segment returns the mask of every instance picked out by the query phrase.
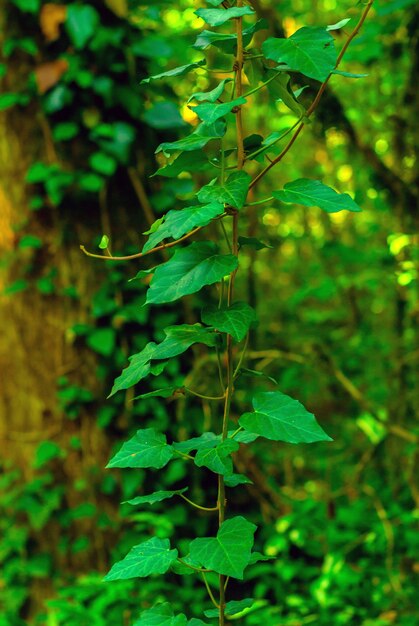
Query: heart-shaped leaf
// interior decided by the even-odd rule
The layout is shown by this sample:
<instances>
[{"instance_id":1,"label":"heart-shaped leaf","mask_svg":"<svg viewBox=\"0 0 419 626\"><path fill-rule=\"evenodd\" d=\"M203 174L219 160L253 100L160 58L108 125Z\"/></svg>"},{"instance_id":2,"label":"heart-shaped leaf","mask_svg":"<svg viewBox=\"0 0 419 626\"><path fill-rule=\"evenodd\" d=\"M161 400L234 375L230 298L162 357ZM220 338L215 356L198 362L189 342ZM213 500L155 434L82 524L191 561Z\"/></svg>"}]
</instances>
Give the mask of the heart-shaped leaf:
<instances>
[{"instance_id":1,"label":"heart-shaped leaf","mask_svg":"<svg viewBox=\"0 0 419 626\"><path fill-rule=\"evenodd\" d=\"M334 213L342 210L346 210L354 212L358 212L362 210L347 193L340 194L328 186L317 180L307 179L298 179L285 185L283 190L272 192L272 195L277 199L283 202L300 204L311 207L316 206L329 213Z\"/></svg>"},{"instance_id":2,"label":"heart-shaped leaf","mask_svg":"<svg viewBox=\"0 0 419 626\"><path fill-rule=\"evenodd\" d=\"M147 429L140 429L129 441L125 442L117 453L109 462L106 467L109 468L117 467L122 468L152 468L159 469L165 466L174 455L174 451L171 445L168 445L165 435L156 431L152 428Z\"/></svg>"},{"instance_id":3,"label":"heart-shaped leaf","mask_svg":"<svg viewBox=\"0 0 419 626\"><path fill-rule=\"evenodd\" d=\"M223 184L216 184L216 179L202 188L197 194L199 201L203 203L210 202L217 202L224 203L239 209L243 207L245 203L251 179L250 175L243 171L239 171L231 174Z\"/></svg>"},{"instance_id":4,"label":"heart-shaped leaf","mask_svg":"<svg viewBox=\"0 0 419 626\"><path fill-rule=\"evenodd\" d=\"M243 302L237 302L228 307L218 309L217 307L208 307L202 311L201 316L203 323L213 327L217 330L230 334L237 342L241 341L246 335L252 322L255 320L255 311L247 304Z\"/></svg>"},{"instance_id":5,"label":"heart-shaped leaf","mask_svg":"<svg viewBox=\"0 0 419 626\"><path fill-rule=\"evenodd\" d=\"M124 559L114 564L110 571L104 578L105 581L124 580L139 577L146 577L152 574L162 574L168 571L173 562L177 560L178 552L176 549L170 549L170 543L168 539L161 539L157 537L153 537L145 542L133 547Z\"/></svg>"}]
</instances>

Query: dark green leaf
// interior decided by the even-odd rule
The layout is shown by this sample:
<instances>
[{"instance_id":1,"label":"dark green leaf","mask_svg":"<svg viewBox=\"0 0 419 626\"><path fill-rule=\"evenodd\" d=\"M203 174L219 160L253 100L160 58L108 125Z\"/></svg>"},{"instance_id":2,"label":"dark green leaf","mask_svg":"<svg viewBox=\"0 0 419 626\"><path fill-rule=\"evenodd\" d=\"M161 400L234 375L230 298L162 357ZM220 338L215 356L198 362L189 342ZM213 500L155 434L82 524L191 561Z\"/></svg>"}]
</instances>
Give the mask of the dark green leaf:
<instances>
[{"instance_id":1,"label":"dark green leaf","mask_svg":"<svg viewBox=\"0 0 419 626\"><path fill-rule=\"evenodd\" d=\"M149 77L142 80L140 84L148 83L154 80L158 80L163 78L170 77L180 76L185 74L197 68L201 67L206 64L206 60L203 59L199 61L192 63L177 67L171 70L155 75Z\"/></svg>"},{"instance_id":2,"label":"dark green leaf","mask_svg":"<svg viewBox=\"0 0 419 626\"><path fill-rule=\"evenodd\" d=\"M158 502L168 499L172 498L173 496L181 494L188 490L188 488L183 488L183 489L172 491L157 491L149 495L139 496L127 501L122 502L122 504L129 504L135 506L142 504L148 504L152 505Z\"/></svg>"},{"instance_id":3,"label":"dark green leaf","mask_svg":"<svg viewBox=\"0 0 419 626\"><path fill-rule=\"evenodd\" d=\"M241 341L247 333L251 324L255 319L255 311L247 304L243 302L237 302L228 307L221 308L213 307L209 307L203 310L201 314L201 318L204 324L214 327L216 330L230 334L237 342Z\"/></svg>"},{"instance_id":4,"label":"dark green leaf","mask_svg":"<svg viewBox=\"0 0 419 626\"><path fill-rule=\"evenodd\" d=\"M213 284L236 269L238 265L237 257L233 255L219 255L217 247L213 242L197 242L185 248L176 250L174 256L167 262L157 267L147 293L147 304L172 302L184 296L197 292L204 286Z\"/></svg>"},{"instance_id":5,"label":"dark green leaf","mask_svg":"<svg viewBox=\"0 0 419 626\"><path fill-rule=\"evenodd\" d=\"M241 209L245 203L251 178L250 175L243 171L239 171L231 174L227 179L224 184L216 184L216 179L202 188L197 194L199 201L203 203L216 201L217 202L228 204L235 208Z\"/></svg>"},{"instance_id":6,"label":"dark green leaf","mask_svg":"<svg viewBox=\"0 0 419 626\"><path fill-rule=\"evenodd\" d=\"M234 54L237 42L237 35L218 33L212 31L204 30L198 36L193 46L194 48L203 50L212 45L219 48L226 54ZM267 21L265 19L261 19L251 26L243 30L243 44L245 48L250 42L254 33L259 31L268 27Z\"/></svg>"},{"instance_id":7,"label":"dark green leaf","mask_svg":"<svg viewBox=\"0 0 419 626\"><path fill-rule=\"evenodd\" d=\"M184 138L174 142L165 142L159 145L155 152L157 153L162 152L168 154L179 151L191 151L200 150L206 146L211 140L218 139L224 135L226 129L225 124L209 124L201 123L192 134Z\"/></svg>"},{"instance_id":8,"label":"dark green leaf","mask_svg":"<svg viewBox=\"0 0 419 626\"><path fill-rule=\"evenodd\" d=\"M253 237L249 237L239 236L238 238L239 248L246 246L252 247L256 249L256 250L260 250L266 248L273 248L273 246L266 244L262 242L258 239Z\"/></svg>"},{"instance_id":9,"label":"dark green leaf","mask_svg":"<svg viewBox=\"0 0 419 626\"><path fill-rule=\"evenodd\" d=\"M239 485L246 484L253 484L253 483L250 479L243 475L239 474L233 474L224 477L224 481L226 486L232 488L233 488Z\"/></svg>"},{"instance_id":10,"label":"dark green leaf","mask_svg":"<svg viewBox=\"0 0 419 626\"><path fill-rule=\"evenodd\" d=\"M286 39L280 38L268 38L261 47L266 58L271 59L281 64L287 64L291 70L298 71L307 76L323 82L335 67L337 58L333 37L324 29L320 28L307 27L303 27L296 32L290 37Z\"/></svg>"},{"instance_id":11,"label":"dark green leaf","mask_svg":"<svg viewBox=\"0 0 419 626\"><path fill-rule=\"evenodd\" d=\"M183 353L194 343L203 343L209 346L215 346L217 339L216 334L209 329L205 328L199 324L189 325L182 325L169 327L164 330L166 337L159 345L152 342L148 343L142 351L134 355L129 358L130 364L115 381L110 396L121 390L126 389L136 384L150 373L151 369L151 361L168 359Z\"/></svg>"},{"instance_id":12,"label":"dark green leaf","mask_svg":"<svg viewBox=\"0 0 419 626\"><path fill-rule=\"evenodd\" d=\"M277 73L277 78L267 85L268 90L272 98L278 101L282 101L285 105L299 117L302 117L305 113L305 109L298 101L290 85L290 78L289 74L282 72L276 72L276 70L272 70L266 73L266 79L268 79Z\"/></svg>"},{"instance_id":13,"label":"dark green leaf","mask_svg":"<svg viewBox=\"0 0 419 626\"><path fill-rule=\"evenodd\" d=\"M122 468L152 468L159 469L165 466L173 456L174 452L172 446L168 445L165 435L156 431L152 428L138 430L135 436L128 441L124 443L119 451L109 462L106 467L109 468L117 467Z\"/></svg>"},{"instance_id":14,"label":"dark green leaf","mask_svg":"<svg viewBox=\"0 0 419 626\"><path fill-rule=\"evenodd\" d=\"M188 440L180 442L173 443L173 447L177 450L185 454L189 454L192 450L196 450L209 449L215 447L220 440L220 436L212 432L206 432L198 437L192 438Z\"/></svg>"},{"instance_id":15,"label":"dark green leaf","mask_svg":"<svg viewBox=\"0 0 419 626\"><path fill-rule=\"evenodd\" d=\"M191 95L187 102L188 103L194 100L201 102L207 101L213 103L219 99L223 92L226 84L232 81L231 77L223 80L212 90L208 92L198 92Z\"/></svg>"},{"instance_id":16,"label":"dark green leaf","mask_svg":"<svg viewBox=\"0 0 419 626\"><path fill-rule=\"evenodd\" d=\"M104 577L104 581L123 580L139 577L146 577L152 574L162 574L167 572L173 562L177 559L178 553L176 549L170 549L170 543L168 539L162 539L154 537L134 547L133 547L124 559L114 564L109 573Z\"/></svg>"},{"instance_id":17,"label":"dark green leaf","mask_svg":"<svg viewBox=\"0 0 419 626\"><path fill-rule=\"evenodd\" d=\"M200 17L211 26L219 26L231 19L245 16L246 15L253 15L254 11L248 6L242 7L233 7L225 9L199 9L194 13L199 17Z\"/></svg>"},{"instance_id":18,"label":"dark green leaf","mask_svg":"<svg viewBox=\"0 0 419 626\"><path fill-rule=\"evenodd\" d=\"M249 564L250 565L263 561L267 561L275 559L277 557L264 555L258 552L252 552Z\"/></svg>"},{"instance_id":19,"label":"dark green leaf","mask_svg":"<svg viewBox=\"0 0 419 626\"><path fill-rule=\"evenodd\" d=\"M189 207L179 210L175 210L169 211L165 217L163 222L150 236L143 248L143 253L155 247L165 239L169 238L178 239L190 231L199 226L204 226L211 222L211 220L225 212L222 204L213 201L212 203Z\"/></svg>"},{"instance_id":20,"label":"dark green leaf","mask_svg":"<svg viewBox=\"0 0 419 626\"><path fill-rule=\"evenodd\" d=\"M262 392L255 395L252 402L255 410L253 413L244 413L239 420L239 424L243 427L268 439L290 443L310 443L320 441L333 441L319 425L313 414L309 413L300 402L280 392Z\"/></svg>"},{"instance_id":21,"label":"dark green leaf","mask_svg":"<svg viewBox=\"0 0 419 626\"><path fill-rule=\"evenodd\" d=\"M283 190L272 192L272 195L279 200L286 203L293 203L300 204L311 207L316 206L329 213L333 213L345 210L356 212L362 211L360 208L348 194L340 194L331 188L317 180L305 179L299 179L285 185Z\"/></svg>"},{"instance_id":22,"label":"dark green leaf","mask_svg":"<svg viewBox=\"0 0 419 626\"><path fill-rule=\"evenodd\" d=\"M196 106L190 107L193 112L197 114L200 119L207 124L211 124L230 113L235 107L242 105L246 103L246 98L241 97L222 104L208 103L201 104Z\"/></svg>"},{"instance_id":23,"label":"dark green leaf","mask_svg":"<svg viewBox=\"0 0 419 626\"><path fill-rule=\"evenodd\" d=\"M188 126L181 116L175 104L168 102L158 102L150 109L143 114L142 119L151 127L160 130L175 128L182 128Z\"/></svg>"},{"instance_id":24,"label":"dark green leaf","mask_svg":"<svg viewBox=\"0 0 419 626\"><path fill-rule=\"evenodd\" d=\"M158 169L152 176L160 175L170 178L174 178L183 172L199 172L209 170L213 167L204 152L195 153L186 152L181 154L170 163Z\"/></svg>"},{"instance_id":25,"label":"dark green leaf","mask_svg":"<svg viewBox=\"0 0 419 626\"><path fill-rule=\"evenodd\" d=\"M221 526L215 538L199 538L192 541L190 545L190 556L194 562L198 562L205 568L211 569L220 574L237 578L242 579L244 569L248 564L250 560L251 550L254 541L253 536L257 527L241 516L237 516L224 522Z\"/></svg>"},{"instance_id":26,"label":"dark green leaf","mask_svg":"<svg viewBox=\"0 0 419 626\"><path fill-rule=\"evenodd\" d=\"M82 49L95 33L97 27L99 23L99 13L90 5L69 4L67 8L66 27L68 33L76 49Z\"/></svg>"},{"instance_id":27,"label":"dark green leaf","mask_svg":"<svg viewBox=\"0 0 419 626\"><path fill-rule=\"evenodd\" d=\"M225 616L232 616L239 613L252 606L256 601L252 598L246 598L239 601L231 601L226 603L225 610ZM204 611L204 615L210 618L219 616L219 609L211 609Z\"/></svg>"},{"instance_id":28,"label":"dark green leaf","mask_svg":"<svg viewBox=\"0 0 419 626\"><path fill-rule=\"evenodd\" d=\"M228 475L232 474L233 468L231 456L232 452L238 451L239 443L231 439L225 439L216 446L205 449L201 448L197 453L194 459L195 464L199 467L206 467L215 473L223 475Z\"/></svg>"}]
</instances>

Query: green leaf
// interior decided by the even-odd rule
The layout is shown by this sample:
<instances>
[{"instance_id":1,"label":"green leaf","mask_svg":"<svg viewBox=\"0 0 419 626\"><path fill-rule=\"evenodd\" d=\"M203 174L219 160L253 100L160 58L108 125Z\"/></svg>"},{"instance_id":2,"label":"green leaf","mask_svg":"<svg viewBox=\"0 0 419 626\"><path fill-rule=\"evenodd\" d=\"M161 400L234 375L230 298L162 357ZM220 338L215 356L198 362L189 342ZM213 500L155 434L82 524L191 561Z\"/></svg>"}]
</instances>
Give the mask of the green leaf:
<instances>
[{"instance_id":1,"label":"green leaf","mask_svg":"<svg viewBox=\"0 0 419 626\"><path fill-rule=\"evenodd\" d=\"M244 206L252 176L243 171L239 171L231 174L227 179L224 184L216 184L216 179L214 179L207 185L202 188L197 194L199 201L203 203L214 201L231 205L232 207L240 209Z\"/></svg>"},{"instance_id":2,"label":"green leaf","mask_svg":"<svg viewBox=\"0 0 419 626\"><path fill-rule=\"evenodd\" d=\"M185 454L189 454L193 450L209 449L210 448L215 447L220 440L220 436L212 432L205 432L199 436L185 441L173 443L173 447L177 450Z\"/></svg>"},{"instance_id":3,"label":"green leaf","mask_svg":"<svg viewBox=\"0 0 419 626\"><path fill-rule=\"evenodd\" d=\"M270 556L264 555L256 551L252 552L249 564L250 565L254 564L258 562L273 560L277 557L273 556Z\"/></svg>"},{"instance_id":4,"label":"green leaf","mask_svg":"<svg viewBox=\"0 0 419 626\"><path fill-rule=\"evenodd\" d=\"M265 80L271 78L275 73L277 74L277 78L268 84L267 88L272 98L278 101L282 101L285 105L299 117L301 117L306 113L305 109L298 101L290 85L290 75L283 72L276 72L276 69L267 72Z\"/></svg>"},{"instance_id":5,"label":"green leaf","mask_svg":"<svg viewBox=\"0 0 419 626\"><path fill-rule=\"evenodd\" d=\"M133 400L143 399L153 397L157 397L168 398L172 396L175 392L183 388L179 386L172 386L168 387L152 391L152 392L145 393L134 397Z\"/></svg>"},{"instance_id":6,"label":"green leaf","mask_svg":"<svg viewBox=\"0 0 419 626\"><path fill-rule=\"evenodd\" d=\"M159 102L145 112L142 117L143 121L149 126L156 129L161 130L176 128L182 128L188 126L181 116L175 104L171 102Z\"/></svg>"},{"instance_id":7,"label":"green leaf","mask_svg":"<svg viewBox=\"0 0 419 626\"><path fill-rule=\"evenodd\" d=\"M213 284L236 269L238 265L238 258L233 255L219 255L217 246L211 242L196 242L187 247L177 250L170 260L156 268L147 293L147 304L172 302L186 295L195 293L205 286Z\"/></svg>"},{"instance_id":8,"label":"green leaf","mask_svg":"<svg viewBox=\"0 0 419 626\"><path fill-rule=\"evenodd\" d=\"M190 556L193 561L199 563L204 567L212 570L220 574L237 578L242 579L244 568L248 565L254 540L253 535L257 527L241 516L237 516L224 522L221 526L215 538L199 538L192 541L190 545Z\"/></svg>"},{"instance_id":9,"label":"green leaf","mask_svg":"<svg viewBox=\"0 0 419 626\"><path fill-rule=\"evenodd\" d=\"M253 484L253 483L249 478L244 475L238 474L233 474L224 477L224 481L226 486L232 488L233 488L239 485L246 484Z\"/></svg>"},{"instance_id":10,"label":"green leaf","mask_svg":"<svg viewBox=\"0 0 419 626\"><path fill-rule=\"evenodd\" d=\"M95 152L89 159L89 163L92 169L106 176L110 176L114 174L117 168L117 161L111 156L103 152Z\"/></svg>"},{"instance_id":11,"label":"green leaf","mask_svg":"<svg viewBox=\"0 0 419 626\"><path fill-rule=\"evenodd\" d=\"M189 325L188 324L168 327L164 330L166 337L159 345L152 342L148 343L142 351L130 357L128 366L115 381L110 396L114 395L116 392L133 386L148 375L151 371L151 361L169 359L185 352L189 347L195 343L203 343L208 346L215 347L217 340L217 336L211 329L205 328L199 324Z\"/></svg>"},{"instance_id":12,"label":"green leaf","mask_svg":"<svg viewBox=\"0 0 419 626\"><path fill-rule=\"evenodd\" d=\"M115 329L111 328L98 328L90 332L86 340L87 345L94 351L103 356L108 357L112 355L114 351L115 347L116 334Z\"/></svg>"},{"instance_id":13,"label":"green leaf","mask_svg":"<svg viewBox=\"0 0 419 626\"><path fill-rule=\"evenodd\" d=\"M107 235L103 235L98 246L101 249L107 249L107 248L109 244L109 238Z\"/></svg>"},{"instance_id":14,"label":"green leaf","mask_svg":"<svg viewBox=\"0 0 419 626\"><path fill-rule=\"evenodd\" d=\"M218 139L224 135L226 130L225 122L223 122L216 125L203 123L199 125L195 131L185 138L172 142L165 142L159 145L155 152L156 154L160 152L167 154L178 151L191 151L200 150L206 146L211 140Z\"/></svg>"},{"instance_id":15,"label":"green leaf","mask_svg":"<svg viewBox=\"0 0 419 626\"><path fill-rule=\"evenodd\" d=\"M256 601L252 598L246 598L239 601L231 601L226 603L225 608L225 616L231 616L240 613L246 609L250 608ZM215 609L204 610L204 615L210 618L219 616L219 609Z\"/></svg>"},{"instance_id":16,"label":"green leaf","mask_svg":"<svg viewBox=\"0 0 419 626\"><path fill-rule=\"evenodd\" d=\"M213 167L204 152L196 153L185 152L182 153L170 163L158 169L152 176L157 176L155 175L164 176L170 178L174 178L183 172L197 172L206 171L213 168Z\"/></svg>"},{"instance_id":17,"label":"green leaf","mask_svg":"<svg viewBox=\"0 0 419 626\"><path fill-rule=\"evenodd\" d=\"M231 34L217 33L212 31L204 30L198 36L193 46L196 49L204 50L212 45L220 49L227 54L234 54L237 42L237 35ZM253 25L243 30L243 44L245 48L250 43L254 33L267 28L269 23L264 19L260 19Z\"/></svg>"},{"instance_id":18,"label":"green leaf","mask_svg":"<svg viewBox=\"0 0 419 626\"><path fill-rule=\"evenodd\" d=\"M348 78L355 79L364 78L368 76L368 74L357 74L338 70L334 70L330 73L337 75Z\"/></svg>"},{"instance_id":19,"label":"green leaf","mask_svg":"<svg viewBox=\"0 0 419 626\"><path fill-rule=\"evenodd\" d=\"M337 58L333 37L324 28L303 27L296 32L290 37L286 39L280 38L268 38L261 47L266 58L271 59L281 64L287 64L291 70L298 71L306 76L320 81L324 81L335 67Z\"/></svg>"},{"instance_id":20,"label":"green leaf","mask_svg":"<svg viewBox=\"0 0 419 626\"><path fill-rule=\"evenodd\" d=\"M214 306L209 307L203 310L201 314L201 318L204 324L214 327L216 330L230 334L237 342L241 341L246 335L252 322L255 320L255 311L247 304L243 302L237 302L228 307L218 308Z\"/></svg>"},{"instance_id":21,"label":"green leaf","mask_svg":"<svg viewBox=\"0 0 419 626\"><path fill-rule=\"evenodd\" d=\"M247 15L253 15L254 11L248 6L243 7L235 7L224 9L199 9L194 13L199 17L200 17L211 26L219 26L231 19L241 17Z\"/></svg>"},{"instance_id":22,"label":"green leaf","mask_svg":"<svg viewBox=\"0 0 419 626\"><path fill-rule=\"evenodd\" d=\"M225 439L216 446L205 449L201 448L197 453L194 459L195 464L199 467L206 467L212 471L212 472L226 476L232 474L233 468L231 456L232 452L238 451L239 443L231 439Z\"/></svg>"},{"instance_id":23,"label":"green leaf","mask_svg":"<svg viewBox=\"0 0 419 626\"><path fill-rule=\"evenodd\" d=\"M140 84L144 84L149 83L154 80L158 80L163 78L170 77L180 76L185 74L197 68L201 67L206 64L206 58L199 61L181 66L180 66L159 74L151 76L142 80Z\"/></svg>"},{"instance_id":24,"label":"green leaf","mask_svg":"<svg viewBox=\"0 0 419 626\"><path fill-rule=\"evenodd\" d=\"M327 31L331 31L338 30L342 28L348 24L351 20L351 18L345 18L336 23L332 25L328 25L326 28Z\"/></svg>"},{"instance_id":25,"label":"green leaf","mask_svg":"<svg viewBox=\"0 0 419 626\"><path fill-rule=\"evenodd\" d=\"M317 180L305 179L298 179L285 185L283 190L272 192L272 195L279 200L286 203L292 203L301 204L309 207L316 206L329 213L334 213L342 210L346 210L354 212L358 212L362 210L347 193L340 194L331 188Z\"/></svg>"},{"instance_id":26,"label":"green leaf","mask_svg":"<svg viewBox=\"0 0 419 626\"><path fill-rule=\"evenodd\" d=\"M223 92L226 84L232 81L231 77L223 80L212 90L208 92L199 92L192 94L187 101L188 105L192 100L196 100L198 102L203 102L205 101L213 103L219 99Z\"/></svg>"},{"instance_id":27,"label":"green leaf","mask_svg":"<svg viewBox=\"0 0 419 626\"><path fill-rule=\"evenodd\" d=\"M165 239L169 238L178 239L190 231L199 226L206 226L210 221L224 212L224 208L222 204L215 202L207 204L189 207L179 210L170 210L163 219L164 220L150 236L143 248L143 252L150 250L156 246Z\"/></svg>"},{"instance_id":28,"label":"green leaf","mask_svg":"<svg viewBox=\"0 0 419 626\"><path fill-rule=\"evenodd\" d=\"M112 568L104 578L105 581L124 580L139 577L146 577L152 574L162 574L168 571L173 562L177 559L178 553L177 549L170 549L170 543L168 539L162 539L154 537L134 547L133 547L124 559L114 564Z\"/></svg>"},{"instance_id":29,"label":"green leaf","mask_svg":"<svg viewBox=\"0 0 419 626\"><path fill-rule=\"evenodd\" d=\"M242 105L246 103L246 98L241 97L222 104L206 103L191 107L188 107L195 113L196 113L201 120L206 123L211 124L230 113L235 107Z\"/></svg>"},{"instance_id":30,"label":"green leaf","mask_svg":"<svg viewBox=\"0 0 419 626\"><path fill-rule=\"evenodd\" d=\"M162 603L141 613L140 619L135 622L132 626L208 626L203 621L194 618L188 622L184 614L174 615L172 607L169 603Z\"/></svg>"},{"instance_id":31,"label":"green leaf","mask_svg":"<svg viewBox=\"0 0 419 626\"><path fill-rule=\"evenodd\" d=\"M95 33L100 20L98 12L90 5L69 4L67 8L67 15L65 25L70 38L77 50L82 49Z\"/></svg>"},{"instance_id":32,"label":"green leaf","mask_svg":"<svg viewBox=\"0 0 419 626\"><path fill-rule=\"evenodd\" d=\"M133 499L122 502L122 504L129 504L135 506L142 504L148 504L152 505L158 502L168 499L172 498L173 496L181 494L188 490L188 487L182 489L173 491L157 491L151 494L137 497Z\"/></svg>"},{"instance_id":33,"label":"green leaf","mask_svg":"<svg viewBox=\"0 0 419 626\"><path fill-rule=\"evenodd\" d=\"M165 435L156 431L152 428L147 429L141 429L137 431L136 435L122 445L121 449L118 452L109 462L106 467L109 468L117 467L122 468L152 468L159 469L165 466L173 456L174 452L172 446L168 445Z\"/></svg>"},{"instance_id":34,"label":"green leaf","mask_svg":"<svg viewBox=\"0 0 419 626\"><path fill-rule=\"evenodd\" d=\"M34 468L39 469L53 459L58 458L62 456L63 452L59 445L52 441L45 440L39 444L36 450L35 459L33 464Z\"/></svg>"},{"instance_id":35,"label":"green leaf","mask_svg":"<svg viewBox=\"0 0 419 626\"><path fill-rule=\"evenodd\" d=\"M268 248L272 249L274 247L272 246L264 243L258 239L253 237L249 237L239 236L238 239L239 248L247 246L255 248L257 250Z\"/></svg>"},{"instance_id":36,"label":"green leaf","mask_svg":"<svg viewBox=\"0 0 419 626\"><path fill-rule=\"evenodd\" d=\"M319 425L316 420L314 415L308 412L300 402L278 391L257 393L253 398L252 404L255 410L253 413L244 413L239 420L239 424L243 427L268 439L290 443L310 443L320 441L333 441Z\"/></svg>"}]
</instances>

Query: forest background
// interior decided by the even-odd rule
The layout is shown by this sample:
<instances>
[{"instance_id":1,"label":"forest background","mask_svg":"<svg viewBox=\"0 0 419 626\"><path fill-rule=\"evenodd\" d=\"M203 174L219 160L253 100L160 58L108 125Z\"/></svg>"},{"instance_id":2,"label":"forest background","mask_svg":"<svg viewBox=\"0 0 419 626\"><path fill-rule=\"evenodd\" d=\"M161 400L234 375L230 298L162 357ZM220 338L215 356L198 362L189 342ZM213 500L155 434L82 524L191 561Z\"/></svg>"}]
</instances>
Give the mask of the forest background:
<instances>
[{"instance_id":1,"label":"forest background","mask_svg":"<svg viewBox=\"0 0 419 626\"><path fill-rule=\"evenodd\" d=\"M153 426L184 439L212 414L206 400L191 403L151 398L134 403L132 390L105 401L113 381L133 353L151 339L162 340L162 328L180 322L203 305L203 295L190 296L187 307L142 308L146 284L128 280L152 262L102 263L81 254L80 243L97 252L103 233L111 237L112 253L131 254L141 249L144 231L167 210L194 196L192 178L150 177L163 162L153 154L157 144L184 136L197 120L185 103L197 84L203 92L212 86L204 70L164 82L140 85L141 79L200 57L191 46L204 24L194 13L200 4L123 0L53 3L36 0L0 0L0 126L0 319L0 625L118 626L131 623L140 610L164 598L201 616L206 594L187 582L180 587L175 575L141 581L102 583L110 564L151 531L159 536L206 534L206 514L190 517L180 502L134 510L118 503L151 488L170 488L184 477L185 464L175 462L155 477L140 470L115 472L103 469L114 449L139 427ZM235 465L254 482L233 495L232 507L261 521L260 550L276 559L252 568L253 595L258 601L241 623L292 626L306 625L413 626L417 623L418 491L414 470L417 451L417 341L418 184L414 152L418 137L419 9L414 0L377 0L367 23L345 56L344 70L369 74L362 79L333 79L312 121L280 169L272 171L264 184L267 190L299 177L314 177L353 195L363 212L329 214L297 205L261 205L245 217L242 235L261 239L268 247L258 250L249 246L237 290L258 310L259 323L251 334L247 368L267 372L283 392L295 396L314 412L334 440L333 444L267 446L263 441L237 456ZM251 0L272 36L290 35L303 24L322 26L350 17L354 24L361 8L349 0L286 0L280 3ZM269 105L261 96L246 118L262 136L282 130L297 118L283 104ZM188 361L173 360L164 372L169 386L188 370ZM200 353L192 375L196 383L216 375ZM208 487L196 474L193 489L198 499ZM309 103L316 84L300 96ZM152 382L142 384L142 393L152 390Z\"/></svg>"}]
</instances>

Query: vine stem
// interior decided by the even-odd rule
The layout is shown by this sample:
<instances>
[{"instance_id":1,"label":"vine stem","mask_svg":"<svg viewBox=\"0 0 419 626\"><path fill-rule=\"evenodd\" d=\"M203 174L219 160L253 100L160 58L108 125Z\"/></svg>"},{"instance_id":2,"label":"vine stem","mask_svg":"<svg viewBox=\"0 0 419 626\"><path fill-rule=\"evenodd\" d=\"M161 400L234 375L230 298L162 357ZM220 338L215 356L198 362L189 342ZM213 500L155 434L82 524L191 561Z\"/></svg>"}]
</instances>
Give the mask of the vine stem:
<instances>
[{"instance_id":1,"label":"vine stem","mask_svg":"<svg viewBox=\"0 0 419 626\"><path fill-rule=\"evenodd\" d=\"M281 161L291 148L299 136L305 125L305 121L302 121L289 141L280 154L267 165L253 180L250 184L249 189L252 189L266 174L272 167ZM348 37L339 54L336 61L335 70L339 67L343 57L352 41L357 36L365 21L372 7L374 0L369 0L366 5L364 10L357 24L354 29ZM330 73L320 87L312 103L306 113L305 117L309 118L316 109L327 86L332 75L332 73Z\"/></svg>"},{"instance_id":2,"label":"vine stem","mask_svg":"<svg viewBox=\"0 0 419 626\"><path fill-rule=\"evenodd\" d=\"M228 423L232 398L234 391L233 348L231 335L227 334L227 348L226 352L227 360L227 381L222 428L222 441L228 437ZM243 95L242 76L242 71L244 60L242 25L242 18L238 17L236 21L237 49L234 67L235 75L235 97L239 98ZM242 170L245 159L243 126L242 115L242 107L239 107L236 116L237 158L237 169ZM223 524L225 517L226 502L224 476L218 475L218 493L219 527ZM219 575L219 626L225 626L225 595L227 579L225 575ZM236 210L233 214L232 245L232 253L238 257L238 214ZM231 304L233 298L236 269L230 275L227 296L227 305ZM239 8L243 6L243 0L237 0L236 6Z\"/></svg>"}]
</instances>

